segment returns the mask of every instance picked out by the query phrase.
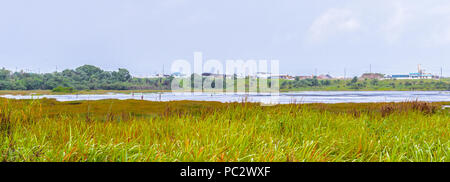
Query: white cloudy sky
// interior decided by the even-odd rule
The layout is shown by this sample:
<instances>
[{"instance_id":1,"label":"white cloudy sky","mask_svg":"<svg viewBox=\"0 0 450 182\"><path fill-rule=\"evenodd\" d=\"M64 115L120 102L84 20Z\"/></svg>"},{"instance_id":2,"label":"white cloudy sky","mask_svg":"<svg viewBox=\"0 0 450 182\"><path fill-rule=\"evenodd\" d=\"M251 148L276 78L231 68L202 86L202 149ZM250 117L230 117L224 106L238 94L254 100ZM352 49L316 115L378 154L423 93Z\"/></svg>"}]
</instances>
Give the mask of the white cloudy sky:
<instances>
[{"instance_id":1,"label":"white cloudy sky","mask_svg":"<svg viewBox=\"0 0 450 182\"><path fill-rule=\"evenodd\" d=\"M348 75L358 75L369 70L370 63L373 71L387 73L408 73L416 70L417 64L421 64L429 71L438 75L442 66L445 74L450 77L450 0L326 0L214 0L85 0L42 0L38 1L20 0L9 1L3 0L0 3L0 67L46 72L54 71L57 65L59 69L72 68L85 64L95 64L109 71L123 66L136 75L142 76L160 72L164 64L168 68L173 60L180 59L193 60L193 51L201 51L206 59L280 59L281 72L299 75L313 74L315 69L320 73L329 73L335 76L342 76L346 67Z\"/></svg>"}]
</instances>

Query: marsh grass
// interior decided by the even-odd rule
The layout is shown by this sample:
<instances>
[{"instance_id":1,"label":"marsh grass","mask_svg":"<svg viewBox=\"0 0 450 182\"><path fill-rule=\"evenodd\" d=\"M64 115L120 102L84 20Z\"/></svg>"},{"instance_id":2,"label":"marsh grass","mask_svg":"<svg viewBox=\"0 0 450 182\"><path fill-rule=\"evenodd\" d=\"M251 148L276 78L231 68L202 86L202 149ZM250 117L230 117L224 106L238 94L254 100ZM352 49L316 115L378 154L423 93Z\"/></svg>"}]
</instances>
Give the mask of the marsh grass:
<instances>
[{"instance_id":1,"label":"marsh grass","mask_svg":"<svg viewBox=\"0 0 450 182\"><path fill-rule=\"evenodd\" d=\"M402 103L340 104L292 104L263 107L253 103L228 103L183 101L173 102L155 102L131 100L113 100L64 102L47 99L37 100L16 100L0 99L0 161L88 161L92 162L107 161L266 161L291 161L295 162L306 161L344 161L348 162L373 161L450 161L450 116L448 110L439 109L444 103L430 103L411 101Z\"/></svg>"}]
</instances>

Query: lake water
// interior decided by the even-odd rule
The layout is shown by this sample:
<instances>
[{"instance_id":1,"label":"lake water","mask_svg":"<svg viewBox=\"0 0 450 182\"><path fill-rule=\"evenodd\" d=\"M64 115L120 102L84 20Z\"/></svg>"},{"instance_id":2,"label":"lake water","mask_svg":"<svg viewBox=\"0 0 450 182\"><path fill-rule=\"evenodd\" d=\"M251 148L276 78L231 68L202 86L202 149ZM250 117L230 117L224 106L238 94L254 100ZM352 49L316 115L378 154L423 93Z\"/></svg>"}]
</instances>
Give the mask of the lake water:
<instances>
[{"instance_id":1,"label":"lake water","mask_svg":"<svg viewBox=\"0 0 450 182\"><path fill-rule=\"evenodd\" d=\"M53 98L59 101L95 100L110 99L118 99L122 100L131 99L141 100L142 99L150 101L171 101L184 100L207 101L232 102L239 102L246 98L250 102L267 102L284 104L296 102L297 103L346 103L350 102L355 103L380 102L398 102L415 100L432 102L449 101L450 103L450 91L306 91L304 92L290 92L280 93L278 97L271 97L270 94L256 94L234 93L230 94L196 93L149 93L122 94L110 93L106 94L78 95L43 95L39 96L23 95L2 95L1 97L17 99L28 99Z\"/></svg>"}]
</instances>

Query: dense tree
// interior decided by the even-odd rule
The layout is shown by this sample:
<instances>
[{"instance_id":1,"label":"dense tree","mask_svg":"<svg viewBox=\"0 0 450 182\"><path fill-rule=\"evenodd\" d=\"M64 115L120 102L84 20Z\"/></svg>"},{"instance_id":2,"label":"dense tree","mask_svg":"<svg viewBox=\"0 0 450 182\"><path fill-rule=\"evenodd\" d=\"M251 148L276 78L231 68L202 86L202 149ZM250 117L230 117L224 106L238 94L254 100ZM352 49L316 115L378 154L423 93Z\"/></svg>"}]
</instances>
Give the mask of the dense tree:
<instances>
[{"instance_id":1,"label":"dense tree","mask_svg":"<svg viewBox=\"0 0 450 182\"><path fill-rule=\"evenodd\" d=\"M99 74L103 72L104 71L99 68L91 65L86 65L76 68L76 72L79 74L80 74L84 77L89 77Z\"/></svg>"},{"instance_id":2,"label":"dense tree","mask_svg":"<svg viewBox=\"0 0 450 182\"><path fill-rule=\"evenodd\" d=\"M2 68L0 71L0 81L3 81L9 79L11 73L10 71L5 69L6 68Z\"/></svg>"},{"instance_id":3,"label":"dense tree","mask_svg":"<svg viewBox=\"0 0 450 182\"><path fill-rule=\"evenodd\" d=\"M357 83L358 79L359 78L355 76L351 81L352 85L353 84Z\"/></svg>"},{"instance_id":4,"label":"dense tree","mask_svg":"<svg viewBox=\"0 0 450 182\"><path fill-rule=\"evenodd\" d=\"M17 72L12 73L12 72L3 68L0 71L0 90L34 90L41 89L52 90L56 88L73 88L77 90L92 90L97 89L114 90L137 89L170 89L169 85L171 78L163 78L162 80L157 78L152 79L146 78L133 78L128 70L120 68L118 71L105 71L95 66L89 65L84 65L73 70L67 69L59 72L40 74ZM160 80L162 85L160 85Z\"/></svg>"}]
</instances>

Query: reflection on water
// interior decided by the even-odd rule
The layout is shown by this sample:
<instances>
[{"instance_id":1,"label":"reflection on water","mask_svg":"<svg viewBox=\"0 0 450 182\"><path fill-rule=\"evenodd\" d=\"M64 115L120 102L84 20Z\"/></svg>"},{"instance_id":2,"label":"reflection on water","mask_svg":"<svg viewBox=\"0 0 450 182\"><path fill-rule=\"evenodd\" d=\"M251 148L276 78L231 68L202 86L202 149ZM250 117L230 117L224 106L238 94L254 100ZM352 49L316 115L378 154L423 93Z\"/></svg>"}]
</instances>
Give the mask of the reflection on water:
<instances>
[{"instance_id":1,"label":"reflection on water","mask_svg":"<svg viewBox=\"0 0 450 182\"><path fill-rule=\"evenodd\" d=\"M351 102L355 103L370 102L398 102L415 100L432 102L445 101L450 101L450 92L434 91L309 91L305 92L294 92L280 93L276 100L272 100L276 103L284 104L296 102L297 103L340 103ZM184 100L207 101L232 102L240 102L244 99L250 102L259 102L271 98L269 94L262 93L256 94L234 93L229 94L205 93L148 93L120 94L108 93L110 94L90 95L52 95L32 96L28 95L24 96L4 95L0 97L19 99L24 99L53 98L59 101L93 100L112 99L122 99L120 100L130 99L154 101L169 101Z\"/></svg>"}]
</instances>

